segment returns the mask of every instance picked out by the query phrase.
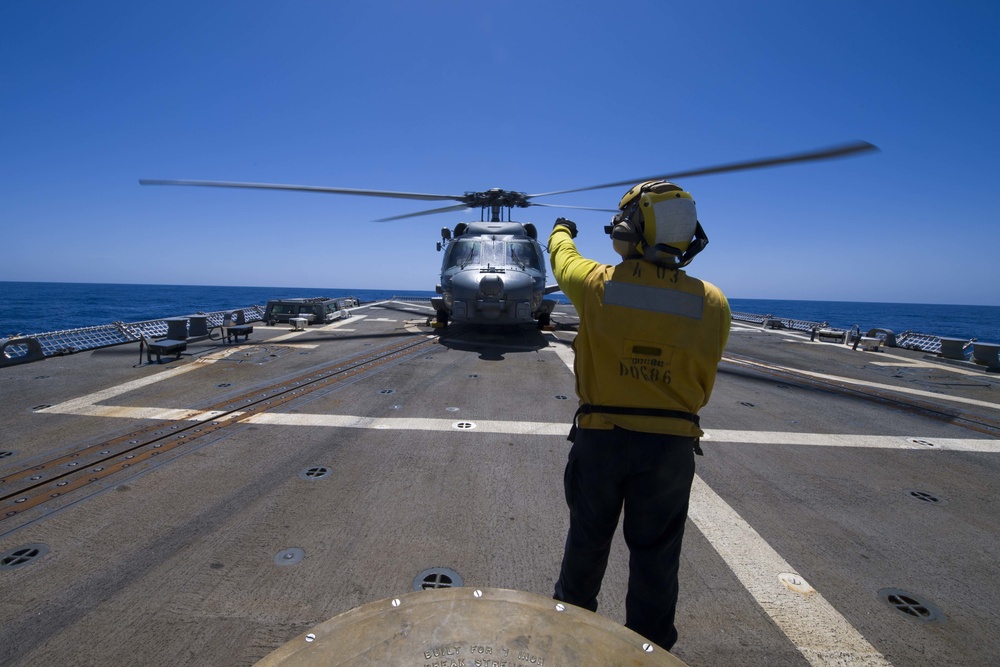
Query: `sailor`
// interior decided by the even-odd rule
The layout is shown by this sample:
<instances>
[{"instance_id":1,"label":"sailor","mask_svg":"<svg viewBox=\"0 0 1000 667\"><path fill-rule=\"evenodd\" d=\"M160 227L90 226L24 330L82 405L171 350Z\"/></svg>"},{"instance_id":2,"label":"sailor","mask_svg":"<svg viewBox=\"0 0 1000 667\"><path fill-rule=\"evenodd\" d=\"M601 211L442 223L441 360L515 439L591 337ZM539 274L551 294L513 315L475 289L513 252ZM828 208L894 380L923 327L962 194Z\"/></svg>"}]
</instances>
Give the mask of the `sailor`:
<instances>
[{"instance_id":1,"label":"sailor","mask_svg":"<svg viewBox=\"0 0 1000 667\"><path fill-rule=\"evenodd\" d=\"M554 598L594 611L614 536L624 502L624 537L631 556L626 604L626 626L667 650L676 643L675 610L678 591L678 569L683 535L701 430L697 413L709 400L730 326L730 307L719 288L687 275L683 268L707 243L691 194L664 180L638 184L626 193L611 224L605 229L622 261L614 267L581 257L575 245L576 223L557 218L548 242L554 277L579 314L581 327L574 342L576 385L580 403L569 438L573 442L563 480L571 520Z\"/></svg>"}]
</instances>

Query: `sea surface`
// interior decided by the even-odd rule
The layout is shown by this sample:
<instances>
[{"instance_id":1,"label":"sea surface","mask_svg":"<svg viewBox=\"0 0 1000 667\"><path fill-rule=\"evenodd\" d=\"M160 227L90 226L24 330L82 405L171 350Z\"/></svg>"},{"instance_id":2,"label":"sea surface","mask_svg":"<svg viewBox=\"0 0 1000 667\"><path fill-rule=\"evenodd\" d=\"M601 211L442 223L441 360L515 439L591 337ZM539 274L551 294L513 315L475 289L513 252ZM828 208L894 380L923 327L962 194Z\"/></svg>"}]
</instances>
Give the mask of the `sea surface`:
<instances>
[{"instance_id":1,"label":"sea surface","mask_svg":"<svg viewBox=\"0 0 1000 667\"><path fill-rule=\"evenodd\" d=\"M134 322L266 304L269 299L320 296L331 297L354 296L366 303L395 297L428 299L436 295L431 291L324 288L188 286L27 282L0 282L0 337L16 334L40 333L107 324L115 321ZM848 329L857 324L863 333L872 328L886 328L898 334L909 331L945 337L976 339L985 342L1000 343L1000 306L986 306L744 299L732 298L730 302L733 311L827 323L832 327ZM560 293L549 297L566 300Z\"/></svg>"}]
</instances>

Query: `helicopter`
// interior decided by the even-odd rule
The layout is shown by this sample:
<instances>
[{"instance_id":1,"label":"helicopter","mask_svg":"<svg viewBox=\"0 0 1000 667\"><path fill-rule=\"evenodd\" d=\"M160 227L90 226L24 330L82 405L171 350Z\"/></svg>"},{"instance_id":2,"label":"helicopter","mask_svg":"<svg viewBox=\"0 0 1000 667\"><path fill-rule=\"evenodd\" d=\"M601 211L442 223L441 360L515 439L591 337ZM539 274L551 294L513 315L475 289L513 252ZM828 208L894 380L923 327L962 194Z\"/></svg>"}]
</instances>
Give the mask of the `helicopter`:
<instances>
[{"instance_id":1,"label":"helicopter","mask_svg":"<svg viewBox=\"0 0 1000 667\"><path fill-rule=\"evenodd\" d=\"M444 253L439 280L431 303L436 312L435 327L445 327L452 321L491 325L517 325L536 324L540 329L549 327L555 301L544 297L559 290L558 285L546 285L545 248L539 243L536 226L529 222L514 222L511 216L513 209L537 206L618 213L616 209L595 208L533 201L538 198L616 187L632 186L646 181L665 180L761 168L793 163L823 160L879 150L866 140L800 153L732 163L666 174L628 179L605 184L534 194L497 188L454 195L300 185L198 180L139 179L140 185L171 185L281 190L434 201L456 201L460 203L443 207L384 218L374 221L380 222L480 208L480 222L460 222L452 229L442 228L437 250Z\"/></svg>"}]
</instances>

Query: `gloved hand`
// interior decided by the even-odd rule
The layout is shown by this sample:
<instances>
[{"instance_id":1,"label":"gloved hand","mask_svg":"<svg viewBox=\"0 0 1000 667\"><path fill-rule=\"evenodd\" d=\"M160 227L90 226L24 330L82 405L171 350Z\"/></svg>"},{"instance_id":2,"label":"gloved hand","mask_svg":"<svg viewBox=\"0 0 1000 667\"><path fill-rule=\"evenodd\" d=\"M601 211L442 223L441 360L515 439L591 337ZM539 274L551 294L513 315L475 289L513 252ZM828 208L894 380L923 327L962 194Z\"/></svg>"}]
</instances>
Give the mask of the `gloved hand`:
<instances>
[{"instance_id":1,"label":"gloved hand","mask_svg":"<svg viewBox=\"0 0 1000 667\"><path fill-rule=\"evenodd\" d=\"M553 228L559 226L563 226L567 228L570 232L571 238L576 238L578 234L577 226L575 222L572 221L565 218L559 217L555 222Z\"/></svg>"}]
</instances>

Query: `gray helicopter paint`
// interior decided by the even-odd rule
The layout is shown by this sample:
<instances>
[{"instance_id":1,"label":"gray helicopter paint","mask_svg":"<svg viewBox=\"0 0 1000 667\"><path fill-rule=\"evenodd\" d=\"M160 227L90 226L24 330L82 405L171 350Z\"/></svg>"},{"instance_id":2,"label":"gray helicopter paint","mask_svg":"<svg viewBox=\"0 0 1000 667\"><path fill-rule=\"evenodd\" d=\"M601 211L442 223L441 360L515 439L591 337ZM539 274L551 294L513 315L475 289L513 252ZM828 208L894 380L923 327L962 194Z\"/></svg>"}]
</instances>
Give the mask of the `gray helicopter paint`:
<instances>
[{"instance_id":1,"label":"gray helicopter paint","mask_svg":"<svg viewBox=\"0 0 1000 667\"><path fill-rule=\"evenodd\" d=\"M451 320L481 324L530 324L536 320L546 320L554 305L553 301L544 299L546 276L544 252L534 236L534 228L514 222L500 223L474 223L456 226L454 235L442 233L446 244L439 287L442 297L433 301L440 315L443 310Z\"/></svg>"}]
</instances>

